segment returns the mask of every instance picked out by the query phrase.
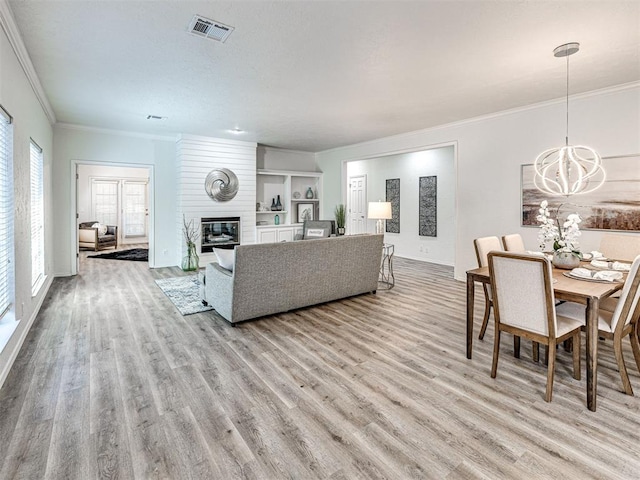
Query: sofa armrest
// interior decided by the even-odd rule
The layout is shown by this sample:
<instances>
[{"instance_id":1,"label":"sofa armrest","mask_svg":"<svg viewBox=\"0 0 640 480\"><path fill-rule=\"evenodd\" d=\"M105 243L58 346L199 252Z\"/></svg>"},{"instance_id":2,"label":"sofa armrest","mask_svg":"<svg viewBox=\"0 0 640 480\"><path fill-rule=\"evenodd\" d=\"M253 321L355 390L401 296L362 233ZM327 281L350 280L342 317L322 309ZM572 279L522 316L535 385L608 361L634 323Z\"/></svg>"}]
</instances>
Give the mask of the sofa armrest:
<instances>
[{"instance_id":1,"label":"sofa armrest","mask_svg":"<svg viewBox=\"0 0 640 480\"><path fill-rule=\"evenodd\" d=\"M79 229L79 241L87 243L97 243L97 238L98 234L97 232L97 228L88 228L84 227Z\"/></svg>"},{"instance_id":2,"label":"sofa armrest","mask_svg":"<svg viewBox=\"0 0 640 480\"><path fill-rule=\"evenodd\" d=\"M208 304L212 307L229 322L233 322L233 284L234 278L233 273L223 268L217 263L209 263L206 267L206 278L205 293Z\"/></svg>"}]
</instances>

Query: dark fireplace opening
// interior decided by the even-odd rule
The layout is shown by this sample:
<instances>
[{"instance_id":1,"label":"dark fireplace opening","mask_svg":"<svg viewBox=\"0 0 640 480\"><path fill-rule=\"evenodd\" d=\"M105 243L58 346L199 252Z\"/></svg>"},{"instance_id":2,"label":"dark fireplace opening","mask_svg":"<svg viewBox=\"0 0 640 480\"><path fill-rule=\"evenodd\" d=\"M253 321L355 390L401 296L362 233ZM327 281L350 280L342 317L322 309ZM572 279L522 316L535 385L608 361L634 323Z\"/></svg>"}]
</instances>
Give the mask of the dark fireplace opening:
<instances>
[{"instance_id":1,"label":"dark fireplace opening","mask_svg":"<svg viewBox=\"0 0 640 480\"><path fill-rule=\"evenodd\" d=\"M213 248L225 248L230 249L240 244L240 217L220 217L216 218L201 218L201 253L213 252Z\"/></svg>"}]
</instances>

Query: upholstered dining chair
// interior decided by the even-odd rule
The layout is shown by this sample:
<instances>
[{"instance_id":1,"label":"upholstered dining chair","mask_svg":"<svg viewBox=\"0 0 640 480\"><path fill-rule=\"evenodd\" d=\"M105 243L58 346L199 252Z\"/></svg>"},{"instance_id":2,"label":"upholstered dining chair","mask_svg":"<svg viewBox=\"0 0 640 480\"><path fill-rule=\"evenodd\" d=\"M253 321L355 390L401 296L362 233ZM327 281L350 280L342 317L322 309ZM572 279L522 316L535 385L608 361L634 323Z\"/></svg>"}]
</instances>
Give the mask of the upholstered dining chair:
<instances>
[{"instance_id":1,"label":"upholstered dining chair","mask_svg":"<svg viewBox=\"0 0 640 480\"><path fill-rule=\"evenodd\" d=\"M499 237L494 236L490 237L485 237L474 239L474 245L477 261L479 267L484 267L488 265L488 253L491 251L503 251ZM485 310L482 324L479 335L479 339L483 339L485 335L492 306L492 299L491 286L483 283L483 288L485 300Z\"/></svg>"},{"instance_id":2,"label":"upholstered dining chair","mask_svg":"<svg viewBox=\"0 0 640 480\"><path fill-rule=\"evenodd\" d=\"M636 234L619 234L607 233L602 236L599 249L605 257L616 260L631 262L637 255L640 255L640 236Z\"/></svg>"},{"instance_id":3,"label":"upholstered dining chair","mask_svg":"<svg viewBox=\"0 0 640 480\"><path fill-rule=\"evenodd\" d=\"M527 252L521 234L511 234L509 235L502 236L502 241L505 251L514 252L518 252L522 253Z\"/></svg>"},{"instance_id":4,"label":"upholstered dining chair","mask_svg":"<svg viewBox=\"0 0 640 480\"><path fill-rule=\"evenodd\" d=\"M598 326L599 336L613 340L613 344L615 356L625 393L633 396L633 390L630 383L622 351L622 341L624 337L629 336L634 358L639 372L640 370L640 345L638 339L640 308L640 254L634 260L614 310L610 311L600 308L599 313ZM563 315L585 322L585 309L583 305L568 302L557 307L557 311Z\"/></svg>"},{"instance_id":5,"label":"upholstered dining chair","mask_svg":"<svg viewBox=\"0 0 640 480\"><path fill-rule=\"evenodd\" d=\"M535 255L494 251L488 254L489 269L493 293L493 301L495 325L494 347L491 377L496 378L500 344L501 333L505 332L541 343L548 347L547 378L545 401L550 402L552 397L556 355L556 344L571 338L573 342L573 360L574 378L580 381L580 333L584 322L556 314L551 263L547 258Z\"/></svg>"}]
</instances>

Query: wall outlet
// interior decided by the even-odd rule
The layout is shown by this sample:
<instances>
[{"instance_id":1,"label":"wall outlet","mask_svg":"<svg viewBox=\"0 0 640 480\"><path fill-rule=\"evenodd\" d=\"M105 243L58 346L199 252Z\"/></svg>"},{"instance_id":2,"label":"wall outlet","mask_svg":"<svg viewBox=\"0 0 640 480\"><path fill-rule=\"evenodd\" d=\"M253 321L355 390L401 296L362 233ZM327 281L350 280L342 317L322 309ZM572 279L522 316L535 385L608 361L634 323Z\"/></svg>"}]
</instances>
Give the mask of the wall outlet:
<instances>
[{"instance_id":1,"label":"wall outlet","mask_svg":"<svg viewBox=\"0 0 640 480\"><path fill-rule=\"evenodd\" d=\"M425 246L423 249L424 254L425 253L428 253L429 252L428 247Z\"/></svg>"},{"instance_id":2,"label":"wall outlet","mask_svg":"<svg viewBox=\"0 0 640 480\"><path fill-rule=\"evenodd\" d=\"M164 249L163 251L163 255L168 255L168 249Z\"/></svg>"}]
</instances>

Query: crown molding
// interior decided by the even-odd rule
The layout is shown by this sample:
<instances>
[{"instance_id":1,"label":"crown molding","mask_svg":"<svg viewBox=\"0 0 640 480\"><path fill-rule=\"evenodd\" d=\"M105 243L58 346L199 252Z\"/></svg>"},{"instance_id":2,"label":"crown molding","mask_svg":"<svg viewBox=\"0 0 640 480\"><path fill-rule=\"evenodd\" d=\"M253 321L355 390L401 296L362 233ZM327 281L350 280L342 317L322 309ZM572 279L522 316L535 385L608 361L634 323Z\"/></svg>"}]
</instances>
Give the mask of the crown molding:
<instances>
[{"instance_id":1,"label":"crown molding","mask_svg":"<svg viewBox=\"0 0 640 480\"><path fill-rule=\"evenodd\" d=\"M5 33L30 84L46 116L51 124L56 124L56 119L55 114L49 102L32 63L14 19L10 7L5 0L0 0L0 24Z\"/></svg>"},{"instance_id":2,"label":"crown molding","mask_svg":"<svg viewBox=\"0 0 640 480\"><path fill-rule=\"evenodd\" d=\"M172 141L176 141L179 135L158 135L139 132L127 131L103 128L82 125L63 123L55 123L55 129L60 128L70 130L82 131L87 132L104 134L131 137L148 139L153 140Z\"/></svg>"},{"instance_id":3,"label":"crown molding","mask_svg":"<svg viewBox=\"0 0 640 480\"><path fill-rule=\"evenodd\" d=\"M378 144L386 144L389 140L407 139L444 129L454 128L466 125L502 117L537 109L566 102L566 96L555 99L506 110L449 123L435 126L376 139L317 152L316 155L323 154L328 154L345 150L366 146L372 146ZM616 93L618 92L640 88L640 82L631 82L628 83L573 95L569 96L570 100L577 100Z\"/></svg>"}]
</instances>

